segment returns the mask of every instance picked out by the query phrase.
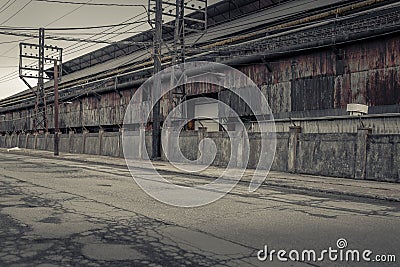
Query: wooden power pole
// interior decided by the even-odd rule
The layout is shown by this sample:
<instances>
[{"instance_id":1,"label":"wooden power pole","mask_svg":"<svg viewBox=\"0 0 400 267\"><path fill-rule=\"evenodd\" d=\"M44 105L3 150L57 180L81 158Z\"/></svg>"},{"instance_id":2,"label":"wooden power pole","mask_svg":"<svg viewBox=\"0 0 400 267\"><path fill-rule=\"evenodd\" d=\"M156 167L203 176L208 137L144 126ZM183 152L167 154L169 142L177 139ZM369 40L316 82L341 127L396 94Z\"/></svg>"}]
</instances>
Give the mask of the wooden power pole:
<instances>
[{"instance_id":1,"label":"wooden power pole","mask_svg":"<svg viewBox=\"0 0 400 267\"><path fill-rule=\"evenodd\" d=\"M160 158L161 154L161 150L160 148L161 142L160 119L160 101L156 100L161 92L161 79L155 79L152 94L153 101L157 101L153 106L153 118L152 141L152 159ZM162 31L162 0L156 0L155 13L155 22L154 45L154 74L160 73L161 69L161 53Z\"/></svg>"},{"instance_id":2,"label":"wooden power pole","mask_svg":"<svg viewBox=\"0 0 400 267\"><path fill-rule=\"evenodd\" d=\"M59 102L58 83L58 66L57 61L54 61L54 125L55 129L54 140L54 156L59 156Z\"/></svg>"}]
</instances>

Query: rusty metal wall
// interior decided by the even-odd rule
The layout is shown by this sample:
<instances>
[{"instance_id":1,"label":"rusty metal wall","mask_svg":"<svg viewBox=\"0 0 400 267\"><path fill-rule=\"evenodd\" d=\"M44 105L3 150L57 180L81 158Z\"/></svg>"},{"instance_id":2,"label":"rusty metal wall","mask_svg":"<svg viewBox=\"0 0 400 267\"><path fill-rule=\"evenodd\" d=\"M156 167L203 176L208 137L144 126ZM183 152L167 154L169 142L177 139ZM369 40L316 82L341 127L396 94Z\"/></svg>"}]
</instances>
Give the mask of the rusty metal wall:
<instances>
[{"instance_id":1,"label":"rusty metal wall","mask_svg":"<svg viewBox=\"0 0 400 267\"><path fill-rule=\"evenodd\" d=\"M265 63L256 63L246 66L236 67L255 81L267 98L273 113L282 113L294 111L321 110L345 108L348 103L360 103L372 106L389 105L400 105L400 34L395 34L372 40L366 40L334 48L326 48L305 52L301 52L291 56L283 56L269 60ZM122 96L113 91L97 95L84 96L67 104L60 104L60 128L70 128L86 126L113 125L121 124L127 106L135 88L130 88L120 92ZM34 110L32 109L11 112L0 118L0 132L8 132L27 130L32 130ZM191 96L213 93L217 93L220 99L228 102L235 110L244 115L248 113L244 103L232 97L221 88L213 85L199 84L187 85L187 94ZM236 82L232 79L225 81L225 88L240 88L242 81ZM49 128L53 128L53 107L49 105L48 110ZM169 99L163 99L161 104L163 115L167 115Z\"/></svg>"}]
</instances>

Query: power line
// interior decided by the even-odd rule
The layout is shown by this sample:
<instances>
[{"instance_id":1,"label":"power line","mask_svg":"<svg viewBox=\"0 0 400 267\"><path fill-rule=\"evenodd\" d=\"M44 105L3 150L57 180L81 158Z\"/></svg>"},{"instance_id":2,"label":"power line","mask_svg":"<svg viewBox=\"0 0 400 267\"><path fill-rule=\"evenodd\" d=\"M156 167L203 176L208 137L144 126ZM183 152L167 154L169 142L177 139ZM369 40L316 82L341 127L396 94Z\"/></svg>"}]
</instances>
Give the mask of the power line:
<instances>
[{"instance_id":1,"label":"power line","mask_svg":"<svg viewBox=\"0 0 400 267\"><path fill-rule=\"evenodd\" d=\"M1 25L7 22L13 18L21 11L33 1L34 0L31 0L28 2L16 12L7 19L4 21L0 23L0 25Z\"/></svg>"},{"instance_id":2,"label":"power line","mask_svg":"<svg viewBox=\"0 0 400 267\"><path fill-rule=\"evenodd\" d=\"M0 45L4 44L17 43L22 42L20 41L25 41L33 39L34 38L27 38L25 39L12 41L8 41L0 42Z\"/></svg>"},{"instance_id":3,"label":"power line","mask_svg":"<svg viewBox=\"0 0 400 267\"><path fill-rule=\"evenodd\" d=\"M33 1L31 0L28 2L21 8L15 13L12 15L7 19L1 23L0 24L1 25L7 22L13 18L14 17L28 5ZM13 47L9 49L0 55L0 57L2 57L6 55L7 53L15 48L15 46L13 46ZM15 1L13 2L3 10L2 11L2 12L15 2ZM10 76L8 75L10 74L6 75L6 76ZM4 77L5 76L1 77L4 78Z\"/></svg>"},{"instance_id":4,"label":"power line","mask_svg":"<svg viewBox=\"0 0 400 267\"><path fill-rule=\"evenodd\" d=\"M83 49L86 49L95 45L96 44L89 44L85 43L87 44L77 44L66 47L66 49L67 53L64 53L64 55L68 55L74 53L73 51L79 48L83 46L88 46ZM100 37L96 38L97 40L105 36L103 35L109 34L105 32L112 29L106 29L101 32L93 35L90 37L94 37L98 35L102 35ZM134 17L124 21L125 22L126 22L139 17L140 16L146 13L147 12L142 12ZM117 26L114 28L120 27L120 28L113 31L113 32L121 30L127 27L127 26ZM130 30L135 29L145 24L146 23L142 23L142 24L137 25L130 29ZM116 36L112 37L110 37L104 40L109 40L112 38L118 37ZM75 49L72 51L67 50L70 48L71 48ZM123 34L122 32L121 34ZM77 47L74 47L75 46Z\"/></svg>"},{"instance_id":5,"label":"power line","mask_svg":"<svg viewBox=\"0 0 400 267\"><path fill-rule=\"evenodd\" d=\"M74 12L78 9L81 7L79 7L75 9L60 17L52 21L45 26L47 26L52 24L68 15ZM3 56L13 49L18 46L18 44L14 46L10 49L1 54L1 56ZM30 39L31 39L33 38L29 38L22 40L23 41ZM27 5L31 2L28 2L22 9ZM14 29L14 27L10 27L10 29ZM32 29L36 31L39 29ZM93 0L89 0L88 2L92 1ZM15 2L14 0L13 4ZM18 10L17 14L19 12ZM5 28L7 28L6 26Z\"/></svg>"},{"instance_id":6,"label":"power line","mask_svg":"<svg viewBox=\"0 0 400 267\"><path fill-rule=\"evenodd\" d=\"M331 44L328 45L320 46L311 47L306 49L294 50L286 50L283 52L278 52L281 53L292 52L297 51L301 51L306 50L312 48L318 48L330 46ZM344 17L347 18L351 18L357 15L348 15ZM356 39L355 41L358 41L363 39ZM337 44L347 43L345 41L343 42ZM313 24L317 25L320 23L314 23ZM353 41L355 40L351 40Z\"/></svg>"},{"instance_id":7,"label":"power line","mask_svg":"<svg viewBox=\"0 0 400 267\"><path fill-rule=\"evenodd\" d=\"M5 80L0 81L0 83L4 83L9 82L16 79L17 78L18 78L18 75L16 75L16 77L10 77L7 79L3 79Z\"/></svg>"},{"instance_id":8,"label":"power line","mask_svg":"<svg viewBox=\"0 0 400 267\"><path fill-rule=\"evenodd\" d=\"M7 82L18 77L18 76L17 72L13 72L1 77L0 78L0 83ZM128 25L132 25L135 23L129 24L131 23L124 23L131 20L139 16L144 14L146 12L143 12L134 17L124 21L123 23L117 24L111 27L117 28L115 27L123 27L116 30L114 31L120 30L127 27ZM78 43L76 44L71 45L67 47L66 47L65 51L69 51L68 48L72 48L76 49L76 48L84 46L88 44L89 43L84 43L82 44L81 40L77 39L74 39L69 41L74 41ZM91 37L93 37L99 35L103 35L107 34L106 31L111 30L107 28L100 33L93 34ZM15 48L15 46L10 49L4 52L2 56L1 54L0 57L5 57L10 58L12 57L3 56L10 51ZM97 42L93 44L92 44L85 48L88 48L97 44L99 43ZM134 29L144 24L144 23L141 24L136 26L131 29ZM75 52L68 52L70 53L66 53L63 55L67 55L73 53ZM33 37L29 38L29 39L38 37L35 34ZM109 38L105 40L108 40L112 38L115 38L116 36ZM113 43L111 42L107 42L107 44ZM75 47L73 46L77 46L78 47L73 48ZM13 34L11 35L15 35L17 34ZM98 39L102 37L97 38ZM119 33L122 34L124 33Z\"/></svg>"},{"instance_id":9,"label":"power line","mask_svg":"<svg viewBox=\"0 0 400 267\"><path fill-rule=\"evenodd\" d=\"M111 7L109 6L122 7L145 7L145 5L137 4L126 4L108 3L91 3L87 5L96 6L104 6ZM64 1L54 0L35 0L35 2L41 2L52 3L65 4L69 4L78 5L83 4L85 3L79 2Z\"/></svg>"},{"instance_id":10,"label":"power line","mask_svg":"<svg viewBox=\"0 0 400 267\"><path fill-rule=\"evenodd\" d=\"M119 23L121 24L111 25L108 26L112 27L117 27L125 25L128 25L128 23ZM305 3L298 5L296 5L296 7L302 5L313 2L316 0L312 0ZM94 42L94 44L90 45L86 48L88 48L95 45L99 43L100 42ZM77 40L72 39L72 41L82 42L82 40L81 39L77 39ZM86 45L89 43L78 45L78 47L81 47ZM70 29L70 30L74 28L63 28L60 30ZM106 35L105 31L107 31L108 30L104 30L102 36ZM74 52L70 51L72 52L66 53L67 54L71 54ZM29 28L21 28L21 30L23 29L25 30ZM281 9L278 11L287 10L285 9ZM99 27L103 27L101 26L95 26L96 28ZM274 12L270 12L270 14L273 13L277 12L276 11ZM112 37L107 39L105 40L110 40ZM80 3L81 5L87 3ZM107 44L110 44L110 42L107 42ZM90 40L86 40L84 41L88 41ZM235 25L234 27L231 28L235 28ZM76 2L73 3L76 4ZM289 9L291 9L290 8L286 8ZM292 8L294 7L290 7ZM76 27L75 29L77 29ZM212 30L211 31L212 33Z\"/></svg>"},{"instance_id":11,"label":"power line","mask_svg":"<svg viewBox=\"0 0 400 267\"><path fill-rule=\"evenodd\" d=\"M291 51L303 51L301 50L288 50ZM322 45L321 47L323 47ZM92 89L93 89L93 88L92 87Z\"/></svg>"},{"instance_id":12,"label":"power line","mask_svg":"<svg viewBox=\"0 0 400 267\"><path fill-rule=\"evenodd\" d=\"M16 71L9 73L0 78L0 83L4 83L13 80L19 76L17 71ZM82 4L80 7L76 8L62 16L52 21L45 26L47 26L52 24L61 19L74 12L83 6ZM19 45L17 44L10 49L4 52L0 57L5 57L7 56L3 56L13 49ZM21 41L23 41L29 40L35 38L37 37L33 37L31 38L27 38ZM32 63L28 65L32 66L34 64ZM93 0L89 0L88 2L92 1ZM27 3L28 4L31 2ZM4 43L6 43L5 41ZM19 41L18 42L19 44Z\"/></svg>"},{"instance_id":13,"label":"power line","mask_svg":"<svg viewBox=\"0 0 400 267\"><path fill-rule=\"evenodd\" d=\"M7 2L0 7L0 13L4 12L6 10L12 5L17 1L15 0L11 3L9 2L13 1L12 0L8 0ZM10 3L8 6L5 6L9 3Z\"/></svg>"},{"instance_id":14,"label":"power line","mask_svg":"<svg viewBox=\"0 0 400 267\"><path fill-rule=\"evenodd\" d=\"M126 26L143 23L147 23L149 21L145 20L141 20L143 21L136 21L132 22L115 24L103 25L94 26L80 27L76 27L58 28L48 28L48 30L61 31L81 30L89 29L112 28L122 26Z\"/></svg>"},{"instance_id":15,"label":"power line","mask_svg":"<svg viewBox=\"0 0 400 267\"><path fill-rule=\"evenodd\" d=\"M7 2L3 4L0 8L0 12L2 12L3 7L5 6L10 2L12 1L10 0L7 1ZM16 1L17 0L15 0L15 1Z\"/></svg>"},{"instance_id":16,"label":"power line","mask_svg":"<svg viewBox=\"0 0 400 267\"><path fill-rule=\"evenodd\" d=\"M49 23L50 24L45 25L45 27L54 23L62 19L70 14L72 14L72 13L86 5L87 5L93 0L88 0L87 2L82 4L78 7L68 12L62 16L56 19Z\"/></svg>"},{"instance_id":17,"label":"power line","mask_svg":"<svg viewBox=\"0 0 400 267\"><path fill-rule=\"evenodd\" d=\"M148 12L143 12L139 14L120 23L115 26L111 27L111 29L105 29L98 33L92 34L90 34L90 37L94 37L100 35L102 35L94 40L97 40L104 36L115 32L116 31L121 30L129 26L125 25L124 24L146 13ZM78 43L66 47L64 50L64 51L68 51L68 49L74 47L74 46L81 47L86 45L88 44L78 44ZM106 31L110 30L118 27L122 27L118 29L117 29L110 33L106 33ZM131 30L136 28L144 24L145 23L143 23L130 29ZM47 29L46 28L47 32L52 31L51 29ZM126 32L117 34L117 36L125 33ZM94 44L90 45L88 46L90 47L96 45ZM105 40L109 40L114 37L112 37ZM72 52L68 53L71 54L71 53ZM65 52L64 55L66 55Z\"/></svg>"},{"instance_id":18,"label":"power line","mask_svg":"<svg viewBox=\"0 0 400 267\"><path fill-rule=\"evenodd\" d=\"M0 78L0 83L4 83L13 80L19 76L18 72L15 71L15 72L10 73ZM85 5L80 5L80 6L67 13L56 19L45 25L47 26L52 24L56 22L70 14L74 12L83 6ZM10 49L5 52L4 54L8 53L8 51L10 51L19 45L17 44ZM24 40L33 39L37 37L35 37L31 38L28 38ZM32 63L28 65L33 67L34 63ZM86 2L88 3L92 1L93 0L90 0ZM38 30L36 29L35 29L36 31Z\"/></svg>"},{"instance_id":19,"label":"power line","mask_svg":"<svg viewBox=\"0 0 400 267\"><path fill-rule=\"evenodd\" d=\"M89 32L64 32L60 33L55 33L55 35L68 36L85 36L89 35L90 36L94 36L94 34ZM110 33L104 32L100 34L102 35L114 35L116 36L124 34L138 34L144 32L142 31L126 31L122 32L108 32ZM51 31L47 31L48 33L53 31ZM56 31L54 31L54 32L58 32ZM119 30L121 30L120 28Z\"/></svg>"},{"instance_id":20,"label":"power line","mask_svg":"<svg viewBox=\"0 0 400 267\"><path fill-rule=\"evenodd\" d=\"M86 43L105 44L137 44L141 45L146 44L150 44L150 42L146 42L126 41L113 41L103 40L76 38L71 38L59 36L46 36L46 39L61 41L67 41L82 42ZM22 33L17 33L9 31L0 31L0 35L5 35L18 36L23 37L38 38L38 34Z\"/></svg>"},{"instance_id":21,"label":"power line","mask_svg":"<svg viewBox=\"0 0 400 267\"><path fill-rule=\"evenodd\" d=\"M0 83L8 82L18 77L18 73L16 72L12 72L0 78ZM47 24L46 26L50 25L59 20L74 12L86 4L87 4L93 0L90 0L85 3L81 3L79 7L74 9L71 11ZM3 27L1 28L6 28L14 30L33 30L37 31L37 29L33 28L29 28L23 27L25 28L17 27ZM15 48L15 46L10 49L4 52L2 56L0 57L5 57L7 56L3 56L10 51ZM109 27L114 28L121 25L122 24L119 24L115 25L106 25ZM74 39L70 41L82 42L81 41L83 40ZM33 37L27 38L28 39L36 38L38 36L34 35ZM92 35L96 37L97 34ZM130 19L125 21L124 22L128 21L132 19ZM102 32L109 30L107 29ZM28 4L31 2L27 3ZM11 33L6 33L9 34Z\"/></svg>"},{"instance_id":22,"label":"power line","mask_svg":"<svg viewBox=\"0 0 400 267\"><path fill-rule=\"evenodd\" d=\"M94 40L82 39L73 39L72 37L71 41L82 42L92 41ZM121 23L119 24L113 25L109 25L107 26L113 27L117 27L125 25L128 25L128 23ZM60 28L60 30L64 30L69 29L69 30L76 29L81 29L79 28ZM95 43L91 45L88 47L95 45L99 43L104 43L102 42L92 42ZM63 40L58 37L53 38L57 40ZM85 3L80 3L74 2L74 4L87 4ZM87 44L80 44L82 45L78 45L78 47L86 45ZM108 44L113 44L113 42L105 42ZM312 0L307 3L313 2L316 0ZM97 28L103 26L94 26ZM112 38L108 38L107 40L109 40L114 37L110 37ZM103 32L103 36L107 34ZM68 53L66 54L69 54L74 53L72 52ZM28 28L22 28L26 30ZM305 5L303 4L305 3L301 4L299 5ZM283 9L279 10L282 11L282 10ZM270 12L273 13L275 12ZM231 27L234 28L236 27ZM297 6L299 6L298 4ZM85 28L87 28L86 26ZM122 32L121 34L123 34ZM130 26L130 23L129 24Z\"/></svg>"},{"instance_id":23,"label":"power line","mask_svg":"<svg viewBox=\"0 0 400 267\"><path fill-rule=\"evenodd\" d=\"M93 29L108 28L112 28L122 26L138 24L142 23L146 23L149 21L145 20L141 20L143 21L138 21L123 23L116 24L100 25L95 26L77 27L58 27L56 28L46 27L46 30L51 31L63 31L80 30ZM24 31L36 31L40 28L24 27L18 27L4 26L0 26L0 30Z\"/></svg>"}]
</instances>

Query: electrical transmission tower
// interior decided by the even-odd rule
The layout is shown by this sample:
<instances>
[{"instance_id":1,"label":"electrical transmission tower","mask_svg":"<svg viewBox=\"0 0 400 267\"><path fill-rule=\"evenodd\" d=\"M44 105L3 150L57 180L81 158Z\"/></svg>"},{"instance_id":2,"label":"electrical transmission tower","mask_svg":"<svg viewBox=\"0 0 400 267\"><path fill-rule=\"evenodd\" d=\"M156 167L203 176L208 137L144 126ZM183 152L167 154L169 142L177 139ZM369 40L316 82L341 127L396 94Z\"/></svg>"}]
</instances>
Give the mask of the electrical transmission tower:
<instances>
[{"instance_id":1,"label":"electrical transmission tower","mask_svg":"<svg viewBox=\"0 0 400 267\"><path fill-rule=\"evenodd\" d=\"M26 43L19 43L20 50L19 63L19 76L23 81L33 92L36 98L34 119L33 124L33 128L35 132L42 131L48 132L47 106L46 99L46 92L44 86L45 79L51 79L45 76L45 69L57 65L60 69L59 73L62 74L62 49L55 46L45 45L45 28L39 28L39 39L38 44ZM36 88L32 87L28 82L28 79L37 79L37 84Z\"/></svg>"}]
</instances>

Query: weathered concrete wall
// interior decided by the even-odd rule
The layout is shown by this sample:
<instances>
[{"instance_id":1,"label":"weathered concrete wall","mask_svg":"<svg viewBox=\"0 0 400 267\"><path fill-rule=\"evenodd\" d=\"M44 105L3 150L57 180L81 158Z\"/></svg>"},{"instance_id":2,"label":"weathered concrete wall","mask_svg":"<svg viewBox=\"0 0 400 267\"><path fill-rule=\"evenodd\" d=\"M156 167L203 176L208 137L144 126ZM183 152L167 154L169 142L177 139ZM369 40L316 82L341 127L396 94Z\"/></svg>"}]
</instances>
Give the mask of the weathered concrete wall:
<instances>
[{"instance_id":1,"label":"weathered concrete wall","mask_svg":"<svg viewBox=\"0 0 400 267\"><path fill-rule=\"evenodd\" d=\"M46 150L53 151L54 149L54 135L50 134L48 134L46 140Z\"/></svg>"},{"instance_id":2,"label":"weathered concrete wall","mask_svg":"<svg viewBox=\"0 0 400 267\"><path fill-rule=\"evenodd\" d=\"M400 178L400 135L371 135L368 137L367 152L366 177L371 178L378 180L385 181L395 181L399 182Z\"/></svg>"},{"instance_id":3,"label":"weathered concrete wall","mask_svg":"<svg viewBox=\"0 0 400 267\"><path fill-rule=\"evenodd\" d=\"M6 142L6 140L7 136L0 136L0 147L7 147Z\"/></svg>"},{"instance_id":4,"label":"weathered concrete wall","mask_svg":"<svg viewBox=\"0 0 400 267\"><path fill-rule=\"evenodd\" d=\"M335 176L353 178L355 173L354 169L356 142L356 134L307 134L301 133L299 136L297 152L296 163L298 173L314 174L318 175Z\"/></svg>"},{"instance_id":5,"label":"weathered concrete wall","mask_svg":"<svg viewBox=\"0 0 400 267\"><path fill-rule=\"evenodd\" d=\"M227 166L228 163L230 159L231 151L231 143L229 139L228 134L224 132L207 132L204 137L209 138L213 140L216 146L217 152L215 156L215 158L213 162L213 165L220 166ZM203 152L207 153L207 150Z\"/></svg>"},{"instance_id":6,"label":"weathered concrete wall","mask_svg":"<svg viewBox=\"0 0 400 267\"><path fill-rule=\"evenodd\" d=\"M69 153L70 151L70 141L69 134L60 134L59 137L59 152Z\"/></svg>"},{"instance_id":7,"label":"weathered concrete wall","mask_svg":"<svg viewBox=\"0 0 400 267\"><path fill-rule=\"evenodd\" d=\"M179 148L175 148L177 149L181 149L182 154L188 159L191 160L195 160L198 158L199 154L199 139L198 132L192 131L188 131L186 132L181 132L180 135L179 144Z\"/></svg>"},{"instance_id":8,"label":"weathered concrete wall","mask_svg":"<svg viewBox=\"0 0 400 267\"><path fill-rule=\"evenodd\" d=\"M70 150L71 153L76 153L80 154L84 152L84 134L70 134L71 141L70 142L71 145Z\"/></svg>"},{"instance_id":9,"label":"weathered concrete wall","mask_svg":"<svg viewBox=\"0 0 400 267\"><path fill-rule=\"evenodd\" d=\"M9 134L6 138L6 143L7 147L11 147L11 138L12 138Z\"/></svg>"},{"instance_id":10,"label":"weathered concrete wall","mask_svg":"<svg viewBox=\"0 0 400 267\"><path fill-rule=\"evenodd\" d=\"M20 134L19 136L18 134L17 143L18 141L17 146L18 147L25 148L26 144L26 135L24 134Z\"/></svg>"},{"instance_id":11,"label":"weathered concrete wall","mask_svg":"<svg viewBox=\"0 0 400 267\"><path fill-rule=\"evenodd\" d=\"M287 171L288 153L288 145L289 133L276 133L276 151L273 163L270 170L281 171ZM251 168L256 168L259 161L261 145L261 140L260 133L248 133L250 149L248 167Z\"/></svg>"},{"instance_id":12,"label":"weathered concrete wall","mask_svg":"<svg viewBox=\"0 0 400 267\"><path fill-rule=\"evenodd\" d=\"M38 150L44 150L48 149L46 147L46 141L47 135L37 135L37 139L36 143L37 141L36 148Z\"/></svg>"},{"instance_id":13,"label":"weathered concrete wall","mask_svg":"<svg viewBox=\"0 0 400 267\"><path fill-rule=\"evenodd\" d=\"M289 151L288 150L288 146L289 138L287 133L276 133L276 151L273 163L272 162L271 170L287 172L288 170L288 163L287 165L288 159L288 155Z\"/></svg>"},{"instance_id":14,"label":"weathered concrete wall","mask_svg":"<svg viewBox=\"0 0 400 267\"><path fill-rule=\"evenodd\" d=\"M101 149L101 155L109 156L118 157L120 156L121 142L121 135L118 131L117 133L104 133L102 136L102 141L101 139L102 144Z\"/></svg>"},{"instance_id":15,"label":"weathered concrete wall","mask_svg":"<svg viewBox=\"0 0 400 267\"><path fill-rule=\"evenodd\" d=\"M28 135L27 137L27 141L26 148L29 149L35 149L35 144L36 136L34 135Z\"/></svg>"},{"instance_id":16,"label":"weathered concrete wall","mask_svg":"<svg viewBox=\"0 0 400 267\"><path fill-rule=\"evenodd\" d=\"M146 132L145 135L145 145L147 153L149 157L152 155L152 136L151 132Z\"/></svg>"},{"instance_id":17,"label":"weathered concrete wall","mask_svg":"<svg viewBox=\"0 0 400 267\"><path fill-rule=\"evenodd\" d=\"M126 158L131 159L143 158L142 157L142 151L140 151L141 147L140 142L140 133L138 132L129 132L127 131L124 136L122 144L126 147L123 151L123 152Z\"/></svg>"},{"instance_id":18,"label":"weathered concrete wall","mask_svg":"<svg viewBox=\"0 0 400 267\"><path fill-rule=\"evenodd\" d=\"M18 135L12 135L11 137L10 146L13 147L17 147L18 145Z\"/></svg>"},{"instance_id":19,"label":"weathered concrete wall","mask_svg":"<svg viewBox=\"0 0 400 267\"><path fill-rule=\"evenodd\" d=\"M84 153L87 154L99 155L100 144L99 139L99 134L95 133L87 133L85 139L85 146Z\"/></svg>"},{"instance_id":20,"label":"weathered concrete wall","mask_svg":"<svg viewBox=\"0 0 400 267\"><path fill-rule=\"evenodd\" d=\"M292 121L297 125L301 127L303 133L356 133L358 128L361 127L361 122L358 117L350 116L340 116L336 117L315 118L299 119L293 118ZM400 134L400 114L388 114L386 115L379 115L364 116L362 119L364 126L370 128L374 134ZM288 132L292 122L287 119L279 120L278 118L275 122L277 132Z\"/></svg>"},{"instance_id":21,"label":"weathered concrete wall","mask_svg":"<svg viewBox=\"0 0 400 267\"><path fill-rule=\"evenodd\" d=\"M384 135L370 134L363 129L359 129L357 133L341 134L325 134L303 133L299 127L299 131L296 131L296 137L291 146L289 141L294 133L276 133L277 143L275 158L271 169L278 171L292 171L298 173L351 178L368 179L384 181L400 182L400 135ZM60 135L60 151L67 152L105 155L117 157L123 157L121 133L117 132L112 133L106 132L100 133L66 134ZM226 132L205 132L189 131L181 133L180 148L184 156L191 160L197 159L199 155L198 148L200 140L204 138L211 138L216 143L217 153L213 165L220 166L227 166L231 156L231 142ZM18 141L19 147L53 151L54 135L50 134L44 135L22 135L0 135L0 147L14 147ZM260 154L260 133L249 133L250 150L248 168L256 168ZM151 156L151 132L143 132L147 151ZM140 141L140 134L127 140L132 143L132 147L136 149ZM124 152L131 153L133 158L139 158L137 150ZM359 136L365 132L365 143ZM291 156L293 166L289 166Z\"/></svg>"}]
</instances>

